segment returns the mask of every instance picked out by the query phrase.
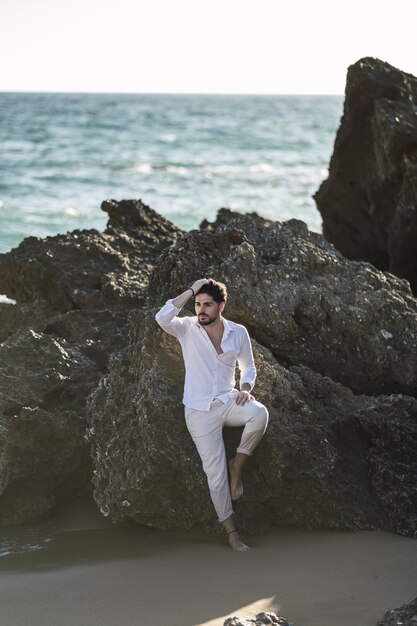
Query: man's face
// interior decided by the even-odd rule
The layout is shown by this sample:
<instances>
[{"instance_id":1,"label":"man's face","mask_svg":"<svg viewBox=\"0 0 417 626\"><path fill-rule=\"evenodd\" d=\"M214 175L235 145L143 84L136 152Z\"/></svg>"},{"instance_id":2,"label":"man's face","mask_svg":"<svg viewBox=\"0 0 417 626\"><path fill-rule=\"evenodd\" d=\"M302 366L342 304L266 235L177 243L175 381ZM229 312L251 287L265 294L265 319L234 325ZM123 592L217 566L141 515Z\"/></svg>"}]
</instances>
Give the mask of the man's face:
<instances>
[{"instance_id":1,"label":"man's face","mask_svg":"<svg viewBox=\"0 0 417 626\"><path fill-rule=\"evenodd\" d=\"M212 296L203 293L197 295L195 299L195 311L198 317L198 320L201 325L208 325L212 323L217 319L224 308L225 302L218 303L214 300Z\"/></svg>"}]
</instances>

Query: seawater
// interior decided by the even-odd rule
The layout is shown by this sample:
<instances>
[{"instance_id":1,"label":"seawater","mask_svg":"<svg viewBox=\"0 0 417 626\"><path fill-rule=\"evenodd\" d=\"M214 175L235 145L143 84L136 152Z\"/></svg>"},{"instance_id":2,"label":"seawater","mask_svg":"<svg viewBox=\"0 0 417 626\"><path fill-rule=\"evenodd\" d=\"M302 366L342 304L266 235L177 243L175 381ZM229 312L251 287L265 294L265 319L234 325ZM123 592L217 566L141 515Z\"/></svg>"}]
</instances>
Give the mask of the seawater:
<instances>
[{"instance_id":1,"label":"seawater","mask_svg":"<svg viewBox=\"0 0 417 626\"><path fill-rule=\"evenodd\" d=\"M219 208L225 207L244 212L255 211L265 218L276 220L303 219L312 230L321 231L321 220L312 196L325 177L342 111L343 98L338 96L281 96L90 94L0 93L0 251L6 251L30 235L43 237L82 228L104 229L107 216L99 209L103 199L139 198L183 229L197 228L204 217L213 221Z\"/></svg>"}]
</instances>

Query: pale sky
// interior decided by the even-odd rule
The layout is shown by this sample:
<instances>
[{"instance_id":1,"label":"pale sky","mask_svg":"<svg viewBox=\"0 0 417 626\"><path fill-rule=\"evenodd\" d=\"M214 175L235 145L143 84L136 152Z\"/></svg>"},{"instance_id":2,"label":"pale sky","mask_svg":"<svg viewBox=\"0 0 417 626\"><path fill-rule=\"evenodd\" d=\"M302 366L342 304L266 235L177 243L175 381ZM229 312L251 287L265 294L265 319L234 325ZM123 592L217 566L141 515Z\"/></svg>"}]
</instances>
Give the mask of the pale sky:
<instances>
[{"instance_id":1,"label":"pale sky","mask_svg":"<svg viewBox=\"0 0 417 626\"><path fill-rule=\"evenodd\" d=\"M324 0L148 0L0 0L0 91L59 91L173 93L232 93L343 94L347 67L363 56L377 57L417 76L416 0L351 0L347 2Z\"/></svg>"}]
</instances>

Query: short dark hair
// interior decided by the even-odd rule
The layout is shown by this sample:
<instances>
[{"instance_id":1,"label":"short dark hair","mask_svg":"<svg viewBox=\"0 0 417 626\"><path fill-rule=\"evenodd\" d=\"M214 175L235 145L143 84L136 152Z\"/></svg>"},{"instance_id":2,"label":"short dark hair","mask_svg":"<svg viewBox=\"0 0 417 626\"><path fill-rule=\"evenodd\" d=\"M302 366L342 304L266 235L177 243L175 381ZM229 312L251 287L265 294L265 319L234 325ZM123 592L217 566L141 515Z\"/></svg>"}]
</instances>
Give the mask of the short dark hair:
<instances>
[{"instance_id":1,"label":"short dark hair","mask_svg":"<svg viewBox=\"0 0 417 626\"><path fill-rule=\"evenodd\" d=\"M227 290L226 286L222 283L210 278L208 283L202 286L196 295L201 294L207 294L213 297L214 301L218 303L225 302L226 304L227 298Z\"/></svg>"}]
</instances>

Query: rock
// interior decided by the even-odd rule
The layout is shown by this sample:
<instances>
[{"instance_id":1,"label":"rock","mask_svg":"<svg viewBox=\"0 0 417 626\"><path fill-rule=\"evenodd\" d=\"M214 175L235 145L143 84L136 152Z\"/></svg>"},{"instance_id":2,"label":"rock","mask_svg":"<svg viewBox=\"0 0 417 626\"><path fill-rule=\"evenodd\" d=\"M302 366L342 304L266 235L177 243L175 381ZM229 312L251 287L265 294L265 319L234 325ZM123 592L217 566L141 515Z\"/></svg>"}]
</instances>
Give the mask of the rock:
<instances>
[{"instance_id":1,"label":"rock","mask_svg":"<svg viewBox=\"0 0 417 626\"><path fill-rule=\"evenodd\" d=\"M111 200L103 202L102 208L111 215L106 231L102 234L95 230L75 231L67 234L44 238L28 237L15 249L0 256L0 291L20 303L42 300L47 302L50 309L59 311L106 308L111 305L133 308L143 304L145 287L154 263L163 248L172 244L181 231L167 220L139 201L123 201L119 203ZM122 230L122 225L128 230Z\"/></svg>"},{"instance_id":2,"label":"rock","mask_svg":"<svg viewBox=\"0 0 417 626\"><path fill-rule=\"evenodd\" d=\"M333 528L337 529L384 528L412 536L416 532L417 428L417 399L402 395L355 395L352 390L304 365L281 364L265 344L275 345L276 326L287 312L288 288L293 299L315 281L319 300L319 272L305 272L315 264L304 260L293 272L290 289L280 277L287 267L285 250L292 244L301 258L325 251L322 269L329 265L342 284L336 291L347 307L359 300L355 291L360 285L363 303L368 297L369 319L392 315L392 325L397 320L378 293L377 284L385 285L386 299L413 303L405 284L361 264L346 261L317 236L311 236L297 224L274 226L273 230L257 223L258 246L255 250L233 219L226 229L210 233L193 231L179 239L176 246L161 254L149 287L149 305L162 304L166 295L178 293L193 279L209 273L226 280L232 294L224 315L252 321L251 331L264 339L252 340L258 373L255 396L270 409L270 422L266 435L255 452L245 474L245 496L239 503L239 526L253 533L274 524L305 528ZM90 435L94 467L95 498L103 513L116 522L132 521L160 528L182 528L219 532L221 526L216 522L200 460L185 427L182 403L183 369L179 343L157 326L154 317L157 307L133 312L130 317L130 340L124 361L113 359L108 371L89 400ZM268 258L267 276L276 276L276 285L269 286L273 315L266 308L263 258ZM239 438L239 429L226 429L226 450L231 457ZM333 366L334 378L346 365L340 354ZM312 331L305 335L304 345L306 354L315 339ZM331 292L326 278L321 284L329 299ZM259 309L259 326L255 326L253 306ZM233 276L245 276L248 280L234 285ZM275 249L277 261L271 272L271 256ZM367 364L375 378L378 374L369 359ZM276 246L268 248L266 230ZM298 358L303 354L291 345ZM361 333L356 340L364 340Z\"/></svg>"},{"instance_id":3,"label":"rock","mask_svg":"<svg viewBox=\"0 0 417 626\"><path fill-rule=\"evenodd\" d=\"M224 224L225 213L220 224L201 231L192 231L179 238L175 246L165 249L159 259L151 281L153 287L149 292L149 306L158 307L174 294L179 293L197 277L211 275L227 284L230 293L225 316L247 326L252 337L270 349L280 363L304 365L345 385L357 393L402 393L415 395L417 386L417 304L407 282L387 273L376 271L370 264L349 262L320 235L308 231L305 223L294 220L270 223L254 216L233 216Z\"/></svg>"},{"instance_id":4,"label":"rock","mask_svg":"<svg viewBox=\"0 0 417 626\"><path fill-rule=\"evenodd\" d=\"M185 427L182 404L183 368L178 342L158 327L153 316L165 300L199 277L210 274L227 283L230 294L225 316L247 325L252 335L258 374L255 396L270 409L270 424L245 473L245 496L239 503L239 523L243 531L257 532L273 524L307 528L384 528L412 536L416 531L417 438L416 361L417 308L407 282L376 270L368 264L348 261L321 237L294 220L284 224L222 211L214 224L205 223L204 228L183 234L140 202L118 203L105 203L111 219L104 235L92 231L23 242L16 250L0 257L0 290L17 300L17 304L0 303L2 327L0 417L0 523L15 523L43 516L60 500L88 487L92 472L87 449L92 446L94 496L103 513L115 522L134 522L161 528L183 528L219 532L199 457ZM227 429L225 434L227 453L233 455L240 429Z\"/></svg>"},{"instance_id":5,"label":"rock","mask_svg":"<svg viewBox=\"0 0 417 626\"><path fill-rule=\"evenodd\" d=\"M385 613L384 617L378 622L377 626L416 626L417 622L417 599L407 604L400 607L400 608L391 610Z\"/></svg>"},{"instance_id":6,"label":"rock","mask_svg":"<svg viewBox=\"0 0 417 626\"><path fill-rule=\"evenodd\" d=\"M265 613L264 612L256 615L255 620L249 619L244 619L237 616L232 617L225 620L224 626L258 626L267 625L288 626L294 626L284 618L276 615L276 614L271 612Z\"/></svg>"},{"instance_id":7,"label":"rock","mask_svg":"<svg viewBox=\"0 0 417 626\"><path fill-rule=\"evenodd\" d=\"M0 490L0 524L10 525L35 520L51 511L60 500L90 488L91 464L84 435L85 423L82 407L97 375L92 362L75 347L62 340L29 330L17 332L13 339L0 344L0 465L1 469Z\"/></svg>"},{"instance_id":8,"label":"rock","mask_svg":"<svg viewBox=\"0 0 417 626\"><path fill-rule=\"evenodd\" d=\"M45 321L50 316L50 310L47 302L42 300L37 300L32 303L23 303L16 306L16 303L10 302L0 302L0 342L5 341L19 330L24 328L41 329Z\"/></svg>"},{"instance_id":9,"label":"rock","mask_svg":"<svg viewBox=\"0 0 417 626\"><path fill-rule=\"evenodd\" d=\"M380 269L389 271L410 281L413 291L417 292L417 79L377 59L363 58L349 68L347 78L344 111L336 139L327 179L323 182L315 196L318 208L323 218L323 234L349 259L368 261Z\"/></svg>"},{"instance_id":10,"label":"rock","mask_svg":"<svg viewBox=\"0 0 417 626\"><path fill-rule=\"evenodd\" d=\"M86 423L85 416L86 399L106 371L110 355L114 352L123 361L123 351L127 338L127 321L129 310L145 303L147 282L154 263L164 246L171 245L181 231L140 201L105 201L101 207L111 215L105 233L94 231L80 231L43 239L27 238L15 249L0 256L0 291L17 301L15 304L0 302L0 465L0 524L16 524L45 517L58 502L91 489L92 470L89 446L85 438Z\"/></svg>"}]
</instances>

